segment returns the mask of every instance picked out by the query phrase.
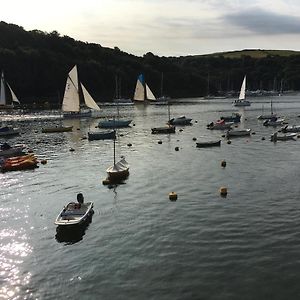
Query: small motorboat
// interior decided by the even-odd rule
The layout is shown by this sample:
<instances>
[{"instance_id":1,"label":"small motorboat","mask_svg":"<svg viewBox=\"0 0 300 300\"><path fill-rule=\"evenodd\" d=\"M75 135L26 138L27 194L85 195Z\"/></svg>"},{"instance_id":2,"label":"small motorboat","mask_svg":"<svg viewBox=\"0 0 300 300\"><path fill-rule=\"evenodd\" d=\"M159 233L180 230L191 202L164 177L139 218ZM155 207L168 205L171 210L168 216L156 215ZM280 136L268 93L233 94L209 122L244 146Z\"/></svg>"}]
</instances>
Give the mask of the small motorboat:
<instances>
[{"instance_id":1,"label":"small motorboat","mask_svg":"<svg viewBox=\"0 0 300 300\"><path fill-rule=\"evenodd\" d=\"M96 140L115 139L116 137L116 131L114 130L110 131L106 131L92 132L88 132L88 139L89 141Z\"/></svg>"},{"instance_id":2,"label":"small motorboat","mask_svg":"<svg viewBox=\"0 0 300 300\"><path fill-rule=\"evenodd\" d=\"M293 133L300 132L300 125L291 125L289 126L287 125L281 128L281 132L286 133Z\"/></svg>"},{"instance_id":3,"label":"small motorboat","mask_svg":"<svg viewBox=\"0 0 300 300\"><path fill-rule=\"evenodd\" d=\"M42 128L42 133L48 133L65 132L69 132L73 130L73 126L56 126L54 127L46 127Z\"/></svg>"},{"instance_id":4,"label":"small motorboat","mask_svg":"<svg viewBox=\"0 0 300 300\"><path fill-rule=\"evenodd\" d=\"M99 122L98 125L99 128L116 128L129 127L129 126L132 121L132 120L109 119L108 120L104 120Z\"/></svg>"},{"instance_id":5,"label":"small motorboat","mask_svg":"<svg viewBox=\"0 0 300 300\"><path fill-rule=\"evenodd\" d=\"M93 209L93 202L83 202L83 197L81 193L77 194L77 199L78 203L75 202L71 202L66 205L59 214L56 219L54 223L59 226L65 226L78 225L83 223L88 220L89 216L90 218L94 212Z\"/></svg>"},{"instance_id":6,"label":"small motorboat","mask_svg":"<svg viewBox=\"0 0 300 300\"><path fill-rule=\"evenodd\" d=\"M207 125L207 129L214 130L222 130L231 129L231 126L235 123L233 122L226 122L223 120L219 120L216 122L212 122Z\"/></svg>"},{"instance_id":7,"label":"small motorboat","mask_svg":"<svg viewBox=\"0 0 300 300\"><path fill-rule=\"evenodd\" d=\"M233 137L239 137L246 136L250 136L251 132L251 129L231 129L226 132L226 138Z\"/></svg>"},{"instance_id":8,"label":"small motorboat","mask_svg":"<svg viewBox=\"0 0 300 300\"><path fill-rule=\"evenodd\" d=\"M239 123L241 118L241 115L238 113L232 113L232 115L230 116L221 116L221 118L220 119L225 121L226 122L230 122Z\"/></svg>"},{"instance_id":9,"label":"small motorboat","mask_svg":"<svg viewBox=\"0 0 300 300\"><path fill-rule=\"evenodd\" d=\"M295 140L295 138L297 134L298 133L292 133L280 135L279 136L277 132L273 134L272 134L270 138L271 141L273 142L280 141Z\"/></svg>"},{"instance_id":10,"label":"small motorboat","mask_svg":"<svg viewBox=\"0 0 300 300\"><path fill-rule=\"evenodd\" d=\"M10 126L4 126L0 127L0 136L19 135L20 134L20 130L19 128L15 128L9 125Z\"/></svg>"},{"instance_id":11,"label":"small motorboat","mask_svg":"<svg viewBox=\"0 0 300 300\"><path fill-rule=\"evenodd\" d=\"M266 119L263 123L264 126L270 126L274 127L283 125L284 123L284 119L275 117L270 118L272 119Z\"/></svg>"},{"instance_id":12,"label":"small motorboat","mask_svg":"<svg viewBox=\"0 0 300 300\"><path fill-rule=\"evenodd\" d=\"M166 134L175 133L176 127L171 125L168 126L160 127L151 128L151 133L154 134Z\"/></svg>"},{"instance_id":13,"label":"small motorboat","mask_svg":"<svg viewBox=\"0 0 300 300\"><path fill-rule=\"evenodd\" d=\"M191 125L192 118L188 118L184 116L181 116L177 118L173 118L168 121L168 124L173 125Z\"/></svg>"},{"instance_id":14,"label":"small motorboat","mask_svg":"<svg viewBox=\"0 0 300 300\"><path fill-rule=\"evenodd\" d=\"M200 148L213 147L218 146L216 147L221 146L221 140L217 140L219 141L209 141L197 142L196 145L199 149Z\"/></svg>"},{"instance_id":15,"label":"small motorboat","mask_svg":"<svg viewBox=\"0 0 300 300\"><path fill-rule=\"evenodd\" d=\"M7 143L4 143L0 145L0 157L7 157L5 158L16 156L20 156L25 154L25 146L23 145L19 145L11 146Z\"/></svg>"}]
</instances>

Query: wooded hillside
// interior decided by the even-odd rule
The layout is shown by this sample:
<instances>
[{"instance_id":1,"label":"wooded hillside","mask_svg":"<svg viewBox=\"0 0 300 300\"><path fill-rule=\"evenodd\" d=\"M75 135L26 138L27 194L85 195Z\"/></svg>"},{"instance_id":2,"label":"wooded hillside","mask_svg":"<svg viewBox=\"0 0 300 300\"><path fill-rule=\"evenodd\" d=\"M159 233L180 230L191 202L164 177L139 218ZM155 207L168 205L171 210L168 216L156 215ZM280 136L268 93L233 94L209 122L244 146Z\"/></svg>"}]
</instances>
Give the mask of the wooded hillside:
<instances>
[{"instance_id":1,"label":"wooded hillside","mask_svg":"<svg viewBox=\"0 0 300 300\"><path fill-rule=\"evenodd\" d=\"M210 94L216 95L234 90L238 92L244 75L247 74L247 89L252 90L262 89L267 90L279 90L281 86L286 90L300 90L300 55L297 51L259 50L248 50L206 55L171 57L160 57L148 52L142 57L131 55L122 51L116 47L112 49L103 47L98 44L81 42L67 36L62 36L57 32L46 33L38 30L28 31L17 25L0 22L0 69L4 70L6 78L22 103L31 103L35 102L40 105L47 101L53 106L60 106L68 72L76 63L79 71L79 77L96 101L111 101L115 93L115 79L116 75L121 78L122 96L132 98L137 77L140 73L144 74L147 81L156 96L160 96L161 84L161 74L164 73L164 94L174 98L183 97L198 97Z\"/></svg>"}]
</instances>

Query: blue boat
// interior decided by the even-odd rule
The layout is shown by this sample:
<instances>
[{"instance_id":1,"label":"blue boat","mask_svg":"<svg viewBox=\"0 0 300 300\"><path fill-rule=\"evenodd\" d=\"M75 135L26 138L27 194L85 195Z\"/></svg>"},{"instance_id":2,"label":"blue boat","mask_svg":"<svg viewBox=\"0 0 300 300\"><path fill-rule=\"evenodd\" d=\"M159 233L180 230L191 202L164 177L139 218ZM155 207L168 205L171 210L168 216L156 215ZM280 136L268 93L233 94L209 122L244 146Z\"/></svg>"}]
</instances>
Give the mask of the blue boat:
<instances>
[{"instance_id":1,"label":"blue boat","mask_svg":"<svg viewBox=\"0 0 300 300\"><path fill-rule=\"evenodd\" d=\"M132 121L133 120L122 120L111 119L107 120L101 121L98 123L98 127L101 128L115 128L128 127Z\"/></svg>"},{"instance_id":2,"label":"blue boat","mask_svg":"<svg viewBox=\"0 0 300 300\"><path fill-rule=\"evenodd\" d=\"M106 131L92 132L88 132L88 139L89 141L96 140L115 139L116 137L116 131L114 130L110 131Z\"/></svg>"}]
</instances>

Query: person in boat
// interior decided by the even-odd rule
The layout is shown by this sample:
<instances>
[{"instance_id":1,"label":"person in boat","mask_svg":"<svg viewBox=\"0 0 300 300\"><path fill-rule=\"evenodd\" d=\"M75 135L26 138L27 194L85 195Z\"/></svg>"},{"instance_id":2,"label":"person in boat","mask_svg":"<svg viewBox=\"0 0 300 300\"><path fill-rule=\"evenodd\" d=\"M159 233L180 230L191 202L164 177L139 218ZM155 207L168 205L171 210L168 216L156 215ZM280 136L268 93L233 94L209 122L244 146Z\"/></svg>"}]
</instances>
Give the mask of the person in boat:
<instances>
[{"instance_id":1,"label":"person in boat","mask_svg":"<svg viewBox=\"0 0 300 300\"><path fill-rule=\"evenodd\" d=\"M77 202L79 203L76 204L76 208L79 208L80 209L82 204L84 203L84 197L82 193L78 193L77 196Z\"/></svg>"}]
</instances>

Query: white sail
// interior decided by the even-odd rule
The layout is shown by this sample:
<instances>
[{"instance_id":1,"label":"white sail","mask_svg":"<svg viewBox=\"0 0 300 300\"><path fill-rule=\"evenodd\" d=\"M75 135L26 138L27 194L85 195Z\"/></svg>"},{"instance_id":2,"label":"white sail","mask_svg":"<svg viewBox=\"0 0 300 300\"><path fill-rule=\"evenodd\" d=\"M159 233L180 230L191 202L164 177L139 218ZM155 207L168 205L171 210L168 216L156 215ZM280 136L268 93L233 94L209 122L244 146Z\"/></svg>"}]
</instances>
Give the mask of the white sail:
<instances>
[{"instance_id":1,"label":"white sail","mask_svg":"<svg viewBox=\"0 0 300 300\"><path fill-rule=\"evenodd\" d=\"M70 72L69 72L66 84L64 96L62 106L62 111L67 112L79 112L80 108L80 101L78 87L78 79L77 68L76 64Z\"/></svg>"},{"instance_id":2,"label":"white sail","mask_svg":"<svg viewBox=\"0 0 300 300\"><path fill-rule=\"evenodd\" d=\"M145 95L143 83L138 79L137 82L135 91L134 95L133 100L138 101L144 101L145 99Z\"/></svg>"},{"instance_id":3,"label":"white sail","mask_svg":"<svg viewBox=\"0 0 300 300\"><path fill-rule=\"evenodd\" d=\"M95 110L100 111L100 108L89 93L86 89L82 83L81 84L82 91L83 93L84 99L86 106L90 108Z\"/></svg>"},{"instance_id":4,"label":"white sail","mask_svg":"<svg viewBox=\"0 0 300 300\"><path fill-rule=\"evenodd\" d=\"M6 98L5 85L4 78L4 74L2 71L1 78L1 85L0 89L1 87L0 96L0 105L6 105Z\"/></svg>"},{"instance_id":5,"label":"white sail","mask_svg":"<svg viewBox=\"0 0 300 300\"><path fill-rule=\"evenodd\" d=\"M147 84L146 85L146 96L147 100L152 101L156 101L156 99L154 95Z\"/></svg>"},{"instance_id":6,"label":"white sail","mask_svg":"<svg viewBox=\"0 0 300 300\"><path fill-rule=\"evenodd\" d=\"M246 75L243 80L243 81L240 92L239 96L239 100L243 100L245 99L246 83Z\"/></svg>"},{"instance_id":7,"label":"white sail","mask_svg":"<svg viewBox=\"0 0 300 300\"><path fill-rule=\"evenodd\" d=\"M20 102L15 94L8 83L7 84L7 85L10 91L12 97L12 101L14 102L18 102L16 103L20 104Z\"/></svg>"}]
</instances>

